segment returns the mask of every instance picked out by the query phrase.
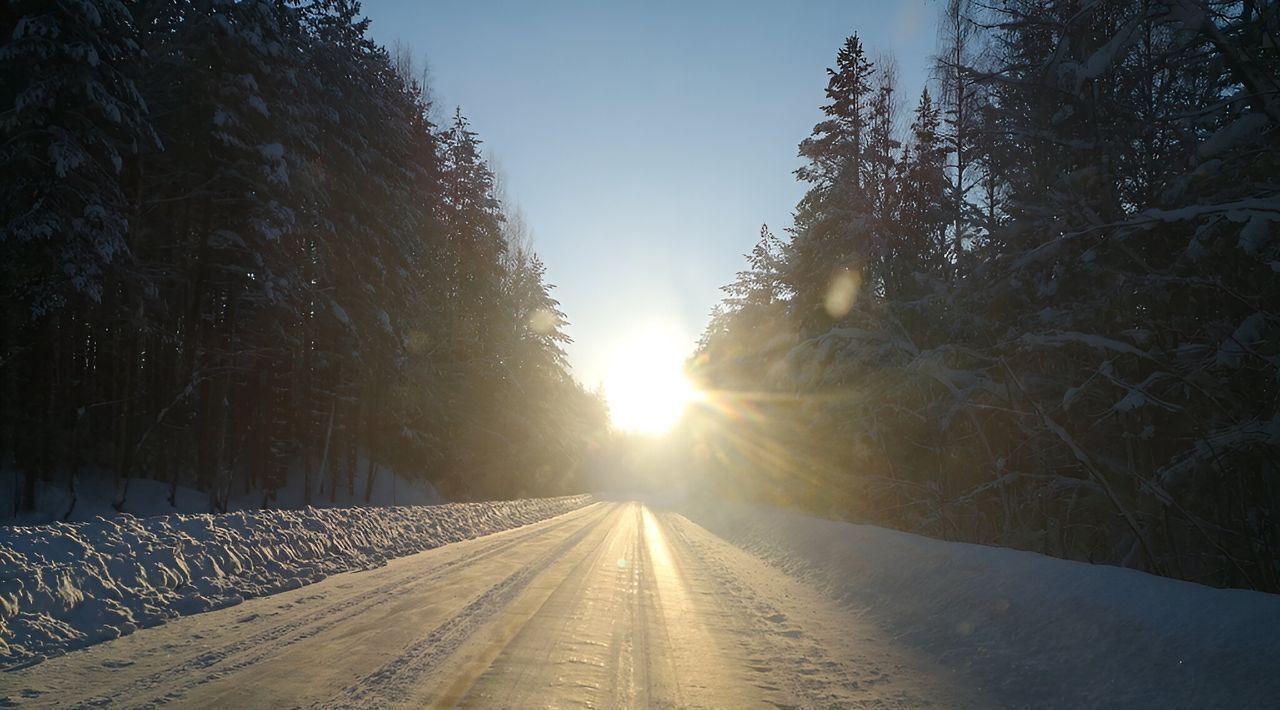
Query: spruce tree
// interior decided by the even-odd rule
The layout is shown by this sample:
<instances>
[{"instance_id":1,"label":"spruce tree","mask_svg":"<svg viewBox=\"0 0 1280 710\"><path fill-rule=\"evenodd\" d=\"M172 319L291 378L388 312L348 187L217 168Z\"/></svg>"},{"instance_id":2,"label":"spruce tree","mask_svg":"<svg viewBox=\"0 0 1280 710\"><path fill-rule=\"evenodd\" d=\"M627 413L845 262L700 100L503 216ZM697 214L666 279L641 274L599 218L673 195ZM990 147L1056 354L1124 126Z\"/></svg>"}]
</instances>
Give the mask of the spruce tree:
<instances>
[{"instance_id":1,"label":"spruce tree","mask_svg":"<svg viewBox=\"0 0 1280 710\"><path fill-rule=\"evenodd\" d=\"M827 104L821 108L828 118L815 126L811 135L800 144L799 155L808 162L796 171L797 178L812 185L795 210L795 224L787 258L787 284L794 294L794 304L807 328L819 329L832 318L823 307L832 278L846 270L865 269L867 256L866 230L870 203L863 184L869 178L871 157L866 147L874 67L868 59L859 37L855 34L847 39L837 56L836 68L828 69Z\"/></svg>"}]
</instances>

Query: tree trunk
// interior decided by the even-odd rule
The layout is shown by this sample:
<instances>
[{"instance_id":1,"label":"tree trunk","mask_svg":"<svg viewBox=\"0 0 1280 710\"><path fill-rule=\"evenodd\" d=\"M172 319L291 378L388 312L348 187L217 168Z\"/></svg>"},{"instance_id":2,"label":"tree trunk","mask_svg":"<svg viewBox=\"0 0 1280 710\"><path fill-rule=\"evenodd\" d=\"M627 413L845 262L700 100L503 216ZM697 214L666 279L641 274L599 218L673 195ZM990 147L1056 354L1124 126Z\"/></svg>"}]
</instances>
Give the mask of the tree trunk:
<instances>
[{"instance_id":1,"label":"tree trunk","mask_svg":"<svg viewBox=\"0 0 1280 710\"><path fill-rule=\"evenodd\" d=\"M370 505L374 484L374 480L377 470L377 465L374 458L372 448L370 448L368 454L368 462L367 466L364 496L364 502Z\"/></svg>"},{"instance_id":2,"label":"tree trunk","mask_svg":"<svg viewBox=\"0 0 1280 710\"><path fill-rule=\"evenodd\" d=\"M322 483L326 480L326 469L328 461L337 403L335 397L331 405L325 437L318 476ZM329 481L329 485L330 503L336 502L335 492L336 486L336 477Z\"/></svg>"}]
</instances>

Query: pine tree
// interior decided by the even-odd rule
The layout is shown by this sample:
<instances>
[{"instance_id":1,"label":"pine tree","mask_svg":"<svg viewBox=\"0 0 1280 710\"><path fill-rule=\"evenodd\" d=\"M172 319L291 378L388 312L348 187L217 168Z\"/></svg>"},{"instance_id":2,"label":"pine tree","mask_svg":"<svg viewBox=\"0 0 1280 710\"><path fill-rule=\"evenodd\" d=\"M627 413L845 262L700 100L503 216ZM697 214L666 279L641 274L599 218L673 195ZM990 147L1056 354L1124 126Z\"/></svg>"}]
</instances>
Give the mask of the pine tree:
<instances>
[{"instance_id":1,"label":"pine tree","mask_svg":"<svg viewBox=\"0 0 1280 710\"><path fill-rule=\"evenodd\" d=\"M870 105L870 116L867 147L870 180L866 182L865 191L869 199L869 221L862 231L863 250L866 256L867 270L864 280L872 284L872 290L891 299L899 285L894 280L894 272L900 270L900 259L911 257L902 250L904 236L899 229L900 196L899 174L902 167L898 159L900 144L896 136L897 108L895 101L896 81L894 72L882 67L879 73L876 91Z\"/></svg>"},{"instance_id":2,"label":"pine tree","mask_svg":"<svg viewBox=\"0 0 1280 710\"><path fill-rule=\"evenodd\" d=\"M480 153L480 142L459 107L456 111L452 124L442 138L444 160L442 175L442 221L447 231L454 267L453 272L458 280L453 287L455 296L464 310L482 311L490 302L498 286L500 275L500 261L504 248L501 227L503 219L499 203L494 194L495 183L493 175Z\"/></svg>"},{"instance_id":3,"label":"pine tree","mask_svg":"<svg viewBox=\"0 0 1280 710\"><path fill-rule=\"evenodd\" d=\"M822 108L828 118L816 125L811 136L801 143L799 153L808 163L795 172L799 179L812 185L796 209L795 224L787 258L787 284L795 296L793 303L806 327L819 328L831 318L823 306L832 278L846 270L865 269L867 245L864 233L870 200L864 189L864 181L869 179L871 158L866 146L874 69L856 34L847 39L837 56L837 68L828 70L829 80L826 92L829 103Z\"/></svg>"},{"instance_id":4,"label":"pine tree","mask_svg":"<svg viewBox=\"0 0 1280 710\"><path fill-rule=\"evenodd\" d=\"M920 294L919 286L915 284L914 274L921 274L941 280L951 269L947 236L947 215L945 173L945 149L940 131L939 109L934 105L928 90L923 89L909 130L910 140L903 150L902 171L900 178L901 208L898 228L903 240L895 258L898 270L894 280L898 285L897 292L907 297Z\"/></svg>"},{"instance_id":5,"label":"pine tree","mask_svg":"<svg viewBox=\"0 0 1280 710\"><path fill-rule=\"evenodd\" d=\"M786 294L783 282L784 254L785 244L769 230L767 225L761 224L759 238L749 254L744 255L748 263L748 269L738 272L734 282L721 288L726 295L724 302L730 312L738 312L748 308L770 306L784 299Z\"/></svg>"},{"instance_id":6,"label":"pine tree","mask_svg":"<svg viewBox=\"0 0 1280 710\"><path fill-rule=\"evenodd\" d=\"M934 71L941 89L941 112L946 130L943 135L949 157L946 174L951 221L950 234L950 256L959 265L965 261L965 253L972 248L976 237L974 208L970 196L976 184L975 163L979 157L982 86L978 78L981 68L976 65L982 50L982 38L972 16L975 10L970 0L948 0L939 25L940 52L934 59Z\"/></svg>"},{"instance_id":7,"label":"pine tree","mask_svg":"<svg viewBox=\"0 0 1280 710\"><path fill-rule=\"evenodd\" d=\"M157 140L147 118L146 104L129 75L140 56L133 19L125 5L115 0L94 0L85 2L18 2L6 8L13 29L0 50L5 69L0 95L6 108L0 115L0 129L5 136L0 159L6 177L1 186L0 239L5 254L3 270L5 298L21 298L35 317L61 308L72 295L81 294L100 302L108 268L128 255L130 202L126 195L125 160Z\"/></svg>"}]
</instances>

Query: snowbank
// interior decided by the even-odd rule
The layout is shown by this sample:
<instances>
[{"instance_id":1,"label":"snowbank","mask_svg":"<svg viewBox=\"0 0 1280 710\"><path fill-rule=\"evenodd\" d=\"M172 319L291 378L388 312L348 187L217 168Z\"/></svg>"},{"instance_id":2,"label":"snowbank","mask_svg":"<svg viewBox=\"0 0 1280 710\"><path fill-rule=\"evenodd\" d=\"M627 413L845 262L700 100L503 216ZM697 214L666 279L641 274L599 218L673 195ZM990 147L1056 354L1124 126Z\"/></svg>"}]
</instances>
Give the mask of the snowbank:
<instances>
[{"instance_id":1,"label":"snowbank","mask_svg":"<svg viewBox=\"0 0 1280 710\"><path fill-rule=\"evenodd\" d=\"M388 559L550 518L590 504L591 496L415 507L327 509L241 512L218 515L170 515L148 518L125 515L79 523L0 528L0 668L31 664L65 651L130 633L173 617L234 605L245 599L303 586L335 573L380 566Z\"/></svg>"},{"instance_id":2,"label":"snowbank","mask_svg":"<svg viewBox=\"0 0 1280 710\"><path fill-rule=\"evenodd\" d=\"M815 584L908 646L925 653L975 681L1007 707L1274 707L1280 692L1280 595L1212 588L1120 568L1067 561L1028 552L970 544L946 542L882 528L817 519L775 508L719 504L686 506L689 519L795 576Z\"/></svg>"}]
</instances>

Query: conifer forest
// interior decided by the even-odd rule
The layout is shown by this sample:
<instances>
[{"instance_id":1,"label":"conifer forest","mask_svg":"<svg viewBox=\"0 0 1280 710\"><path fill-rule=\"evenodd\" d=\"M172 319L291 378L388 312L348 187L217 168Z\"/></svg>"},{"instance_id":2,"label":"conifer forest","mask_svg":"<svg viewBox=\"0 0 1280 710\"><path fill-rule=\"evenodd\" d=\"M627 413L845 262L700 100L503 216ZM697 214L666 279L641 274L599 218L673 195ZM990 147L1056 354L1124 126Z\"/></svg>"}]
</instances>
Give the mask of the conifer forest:
<instances>
[{"instance_id":1,"label":"conifer forest","mask_svg":"<svg viewBox=\"0 0 1280 710\"><path fill-rule=\"evenodd\" d=\"M119 480L119 497L132 477L150 478L205 491L215 512L234 494L253 493L268 507L289 473L305 478L307 503L375 479L384 467L429 480L448 495L462 498L557 494L583 486L574 477L583 451L606 427L604 404L569 377L563 348L565 319L519 217L505 207L479 138L460 110L434 124L429 96L411 57L374 44L356 2L23 0L0 7L0 291L5 303L0 339L0 460L15 468L16 508L31 508L39 482L70 487L93 477Z\"/></svg>"},{"instance_id":2,"label":"conifer forest","mask_svg":"<svg viewBox=\"0 0 1280 710\"><path fill-rule=\"evenodd\" d=\"M744 268L713 312L692 367L720 407L739 416L696 415L691 423L698 455L718 490L954 540L1010 546L1077 560L1121 565L1208 584L1280 591L1280 50L1280 2L1174 0L1074 2L952 2L944 3L933 80L928 87L898 85L891 65L875 61L871 28L852 34L834 56L820 122L798 147L804 163L795 176L809 187L784 230L763 228Z\"/></svg>"}]
</instances>

